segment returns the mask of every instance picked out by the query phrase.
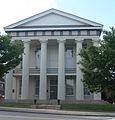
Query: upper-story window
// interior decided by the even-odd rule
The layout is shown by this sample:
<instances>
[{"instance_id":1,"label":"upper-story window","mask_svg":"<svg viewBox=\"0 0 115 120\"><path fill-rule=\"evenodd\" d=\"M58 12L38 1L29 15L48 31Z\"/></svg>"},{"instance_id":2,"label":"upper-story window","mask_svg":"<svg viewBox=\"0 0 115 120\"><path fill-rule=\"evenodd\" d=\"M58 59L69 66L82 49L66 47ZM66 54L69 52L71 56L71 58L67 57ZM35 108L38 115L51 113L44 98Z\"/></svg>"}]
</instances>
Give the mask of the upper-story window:
<instances>
[{"instance_id":1,"label":"upper-story window","mask_svg":"<svg viewBox=\"0 0 115 120\"><path fill-rule=\"evenodd\" d=\"M82 46L85 50L87 48L87 44L88 42L92 42L92 40L90 39L85 39L83 42Z\"/></svg>"},{"instance_id":2,"label":"upper-story window","mask_svg":"<svg viewBox=\"0 0 115 120\"><path fill-rule=\"evenodd\" d=\"M40 62L41 50L40 48L37 48L36 52L35 50L36 58L36 68L40 68Z\"/></svg>"},{"instance_id":3,"label":"upper-story window","mask_svg":"<svg viewBox=\"0 0 115 120\"><path fill-rule=\"evenodd\" d=\"M74 64L74 54L73 47L69 47L71 48L67 47L66 50L66 61L65 59L66 63L66 68L74 68L75 67Z\"/></svg>"}]
</instances>

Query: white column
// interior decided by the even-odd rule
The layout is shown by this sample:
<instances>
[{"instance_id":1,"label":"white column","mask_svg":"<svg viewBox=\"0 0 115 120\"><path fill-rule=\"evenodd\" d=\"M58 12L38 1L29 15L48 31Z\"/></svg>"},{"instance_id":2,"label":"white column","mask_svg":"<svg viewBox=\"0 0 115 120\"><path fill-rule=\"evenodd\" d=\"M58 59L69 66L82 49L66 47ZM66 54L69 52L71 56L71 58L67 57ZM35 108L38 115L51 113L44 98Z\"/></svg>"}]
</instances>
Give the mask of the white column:
<instances>
[{"instance_id":1,"label":"white column","mask_svg":"<svg viewBox=\"0 0 115 120\"><path fill-rule=\"evenodd\" d=\"M41 53L40 68L40 88L39 99L42 100L47 100L47 40L40 40L41 44Z\"/></svg>"},{"instance_id":2,"label":"white column","mask_svg":"<svg viewBox=\"0 0 115 120\"><path fill-rule=\"evenodd\" d=\"M63 100L65 100L65 40L59 40L59 46L58 50L59 48L58 55L58 99Z\"/></svg>"},{"instance_id":3,"label":"white column","mask_svg":"<svg viewBox=\"0 0 115 120\"><path fill-rule=\"evenodd\" d=\"M95 39L92 39L94 46L98 47L99 45L99 39L97 38L93 38Z\"/></svg>"},{"instance_id":4,"label":"white column","mask_svg":"<svg viewBox=\"0 0 115 120\"><path fill-rule=\"evenodd\" d=\"M101 100L101 92L99 93L95 94L97 93L94 93L94 100ZM92 39L93 41L94 46L98 47L99 45L99 38L94 38Z\"/></svg>"},{"instance_id":5,"label":"white column","mask_svg":"<svg viewBox=\"0 0 115 120\"><path fill-rule=\"evenodd\" d=\"M6 74L5 88L5 99L12 99L12 93L13 79L13 70L10 70L8 74Z\"/></svg>"},{"instance_id":6,"label":"white column","mask_svg":"<svg viewBox=\"0 0 115 120\"><path fill-rule=\"evenodd\" d=\"M79 54L79 53L82 48L82 43L83 39L75 39L77 40L76 43L76 70L77 68L76 77L76 100L84 100L84 89L83 84L81 80L83 76L81 71L80 68L82 67L81 64L77 64L80 60L81 62L81 58Z\"/></svg>"},{"instance_id":7,"label":"white column","mask_svg":"<svg viewBox=\"0 0 115 120\"><path fill-rule=\"evenodd\" d=\"M24 41L24 49L23 60L23 64L22 77L22 84L21 95L21 99L29 99L29 57L30 45L30 41L26 41L25 43Z\"/></svg>"}]
</instances>

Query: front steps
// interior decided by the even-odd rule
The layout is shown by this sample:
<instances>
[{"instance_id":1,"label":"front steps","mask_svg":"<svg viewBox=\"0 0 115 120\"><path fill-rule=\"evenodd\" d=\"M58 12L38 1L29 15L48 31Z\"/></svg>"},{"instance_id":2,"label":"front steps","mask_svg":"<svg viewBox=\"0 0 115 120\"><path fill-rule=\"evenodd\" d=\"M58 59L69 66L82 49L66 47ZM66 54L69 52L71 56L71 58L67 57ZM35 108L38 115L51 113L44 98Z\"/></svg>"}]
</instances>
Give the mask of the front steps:
<instances>
[{"instance_id":1,"label":"front steps","mask_svg":"<svg viewBox=\"0 0 115 120\"><path fill-rule=\"evenodd\" d=\"M60 110L61 109L61 105L32 105L31 108L42 109L53 109Z\"/></svg>"}]
</instances>

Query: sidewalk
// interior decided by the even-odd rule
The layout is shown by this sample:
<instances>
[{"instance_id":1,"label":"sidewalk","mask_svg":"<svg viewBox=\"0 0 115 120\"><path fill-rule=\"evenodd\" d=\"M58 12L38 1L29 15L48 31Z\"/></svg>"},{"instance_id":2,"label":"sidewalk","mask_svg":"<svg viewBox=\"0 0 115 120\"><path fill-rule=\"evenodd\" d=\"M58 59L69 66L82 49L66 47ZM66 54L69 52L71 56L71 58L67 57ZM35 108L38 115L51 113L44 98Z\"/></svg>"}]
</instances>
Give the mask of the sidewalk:
<instances>
[{"instance_id":1,"label":"sidewalk","mask_svg":"<svg viewBox=\"0 0 115 120\"><path fill-rule=\"evenodd\" d=\"M88 116L108 116L115 117L115 112L89 112L85 111L87 112L83 111L67 111L61 110L47 109L37 109L25 108L21 108L7 107L0 107L0 111L8 111L12 112L10 111L15 112L21 112L34 113L49 114L65 115L73 115Z\"/></svg>"}]
</instances>

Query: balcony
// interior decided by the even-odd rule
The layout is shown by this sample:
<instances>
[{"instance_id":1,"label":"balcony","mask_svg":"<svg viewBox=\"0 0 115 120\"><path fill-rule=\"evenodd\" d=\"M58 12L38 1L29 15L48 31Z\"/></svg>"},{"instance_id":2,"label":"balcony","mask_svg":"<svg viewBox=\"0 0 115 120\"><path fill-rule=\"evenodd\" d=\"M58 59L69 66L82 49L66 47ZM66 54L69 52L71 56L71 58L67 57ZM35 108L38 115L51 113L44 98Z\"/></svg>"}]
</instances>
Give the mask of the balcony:
<instances>
[{"instance_id":1,"label":"balcony","mask_svg":"<svg viewBox=\"0 0 115 120\"><path fill-rule=\"evenodd\" d=\"M32 75L39 75L40 73L40 69L34 68L29 68L29 74ZM47 74L58 74L58 68L47 68ZM76 68L65 68L65 74L75 74L76 72ZM13 75L22 75L22 69L18 68L17 68L13 70Z\"/></svg>"}]
</instances>

